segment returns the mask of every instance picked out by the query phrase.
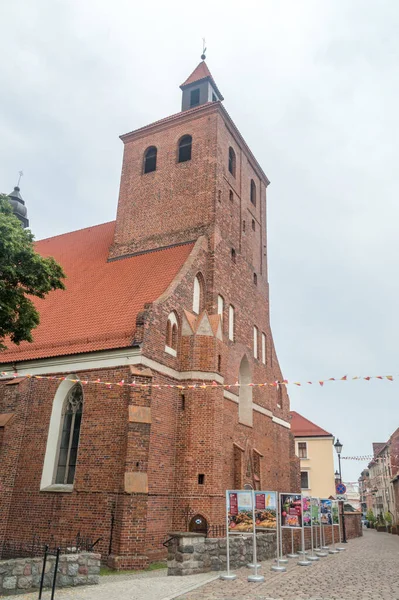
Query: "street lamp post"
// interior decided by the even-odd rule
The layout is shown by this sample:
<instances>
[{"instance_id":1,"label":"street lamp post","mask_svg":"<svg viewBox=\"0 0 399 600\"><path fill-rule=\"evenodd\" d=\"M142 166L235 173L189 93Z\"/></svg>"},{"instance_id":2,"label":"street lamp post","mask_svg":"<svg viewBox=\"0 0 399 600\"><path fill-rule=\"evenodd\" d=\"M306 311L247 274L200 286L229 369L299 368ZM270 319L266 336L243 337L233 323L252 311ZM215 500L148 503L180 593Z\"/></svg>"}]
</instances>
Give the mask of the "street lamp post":
<instances>
[{"instance_id":1,"label":"street lamp post","mask_svg":"<svg viewBox=\"0 0 399 600\"><path fill-rule=\"evenodd\" d=\"M343 446L344 445L339 442L338 438L334 445L335 448L338 455L339 469L339 478L341 484L342 482L341 461L341 454ZM343 538L342 542L347 544L346 533L345 523L344 510L344 501L342 501L342 524Z\"/></svg>"}]
</instances>

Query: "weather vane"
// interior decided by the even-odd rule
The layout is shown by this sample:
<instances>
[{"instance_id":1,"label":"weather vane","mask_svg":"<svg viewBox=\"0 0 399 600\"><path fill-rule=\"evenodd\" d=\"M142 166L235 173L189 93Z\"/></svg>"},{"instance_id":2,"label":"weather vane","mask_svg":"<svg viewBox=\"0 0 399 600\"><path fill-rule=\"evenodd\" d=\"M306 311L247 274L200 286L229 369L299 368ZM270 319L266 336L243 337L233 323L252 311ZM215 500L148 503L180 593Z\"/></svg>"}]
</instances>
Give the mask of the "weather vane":
<instances>
[{"instance_id":1,"label":"weather vane","mask_svg":"<svg viewBox=\"0 0 399 600\"><path fill-rule=\"evenodd\" d=\"M22 170L18 172L19 174L19 176L17 186L18 188L20 183L21 177L23 176L23 172Z\"/></svg>"},{"instance_id":2,"label":"weather vane","mask_svg":"<svg viewBox=\"0 0 399 600\"><path fill-rule=\"evenodd\" d=\"M203 49L201 57L202 60L205 60L206 56L205 54L206 52L205 42L205 38L202 38L203 42Z\"/></svg>"}]
</instances>

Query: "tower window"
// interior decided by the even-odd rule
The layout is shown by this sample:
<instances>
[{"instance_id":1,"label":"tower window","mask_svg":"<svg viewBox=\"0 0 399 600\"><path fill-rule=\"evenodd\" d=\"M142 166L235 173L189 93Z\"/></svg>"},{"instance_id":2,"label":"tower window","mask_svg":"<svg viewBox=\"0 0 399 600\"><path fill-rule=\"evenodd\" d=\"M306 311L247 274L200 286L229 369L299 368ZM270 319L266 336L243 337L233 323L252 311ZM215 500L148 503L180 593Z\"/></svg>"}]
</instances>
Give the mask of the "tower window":
<instances>
[{"instance_id":1,"label":"tower window","mask_svg":"<svg viewBox=\"0 0 399 600\"><path fill-rule=\"evenodd\" d=\"M230 201L233 202L234 200L233 192L234 191L230 190L229 195Z\"/></svg>"},{"instance_id":2,"label":"tower window","mask_svg":"<svg viewBox=\"0 0 399 600\"><path fill-rule=\"evenodd\" d=\"M218 356L218 372L221 372L222 360L222 358L220 354Z\"/></svg>"},{"instance_id":3,"label":"tower window","mask_svg":"<svg viewBox=\"0 0 399 600\"><path fill-rule=\"evenodd\" d=\"M250 188L250 200L253 205L256 206L256 186L254 180L251 179Z\"/></svg>"},{"instance_id":4,"label":"tower window","mask_svg":"<svg viewBox=\"0 0 399 600\"><path fill-rule=\"evenodd\" d=\"M255 220L253 219L252 219L252 230L255 231L255 226L256 228L255 224Z\"/></svg>"},{"instance_id":5,"label":"tower window","mask_svg":"<svg viewBox=\"0 0 399 600\"><path fill-rule=\"evenodd\" d=\"M228 168L230 173L235 177L236 173L236 156L234 151L232 147L229 148Z\"/></svg>"},{"instance_id":6,"label":"tower window","mask_svg":"<svg viewBox=\"0 0 399 600\"><path fill-rule=\"evenodd\" d=\"M224 298L220 295L218 295L217 303L217 307L218 315L220 315L222 323L223 326L223 322L224 304Z\"/></svg>"},{"instance_id":7,"label":"tower window","mask_svg":"<svg viewBox=\"0 0 399 600\"><path fill-rule=\"evenodd\" d=\"M144 174L152 172L156 170L157 152L157 148L153 146L151 146L145 151L144 158Z\"/></svg>"},{"instance_id":8,"label":"tower window","mask_svg":"<svg viewBox=\"0 0 399 600\"><path fill-rule=\"evenodd\" d=\"M185 162L191 160L192 142L192 137L189 135L185 135L180 139L178 147L178 163Z\"/></svg>"},{"instance_id":9,"label":"tower window","mask_svg":"<svg viewBox=\"0 0 399 600\"><path fill-rule=\"evenodd\" d=\"M242 225L242 229L245 234L246 228L246 224L245 220L243 220Z\"/></svg>"},{"instance_id":10,"label":"tower window","mask_svg":"<svg viewBox=\"0 0 399 600\"><path fill-rule=\"evenodd\" d=\"M222 192L221 190L218 190L218 201L221 202L221 198Z\"/></svg>"},{"instance_id":11,"label":"tower window","mask_svg":"<svg viewBox=\"0 0 399 600\"><path fill-rule=\"evenodd\" d=\"M234 263L236 263L236 252L234 248L232 248L231 251L231 258Z\"/></svg>"},{"instance_id":12,"label":"tower window","mask_svg":"<svg viewBox=\"0 0 399 600\"><path fill-rule=\"evenodd\" d=\"M205 284L204 279L201 273L198 273L194 279L193 294L193 312L198 315L205 307Z\"/></svg>"},{"instance_id":13,"label":"tower window","mask_svg":"<svg viewBox=\"0 0 399 600\"><path fill-rule=\"evenodd\" d=\"M255 325L254 327L253 332L253 350L254 358L257 359L258 359L258 329Z\"/></svg>"},{"instance_id":14,"label":"tower window","mask_svg":"<svg viewBox=\"0 0 399 600\"><path fill-rule=\"evenodd\" d=\"M165 346L165 352L173 356L177 357L178 337L178 323L176 315L174 312L169 314L167 321L166 333Z\"/></svg>"},{"instance_id":15,"label":"tower window","mask_svg":"<svg viewBox=\"0 0 399 600\"><path fill-rule=\"evenodd\" d=\"M253 275L253 282L256 286L257 284L257 275L255 272Z\"/></svg>"},{"instance_id":16,"label":"tower window","mask_svg":"<svg viewBox=\"0 0 399 600\"><path fill-rule=\"evenodd\" d=\"M212 95L212 101L215 102L217 101L217 97L216 96L213 92Z\"/></svg>"},{"instance_id":17,"label":"tower window","mask_svg":"<svg viewBox=\"0 0 399 600\"><path fill-rule=\"evenodd\" d=\"M266 336L263 332L262 334L262 363L265 364L266 364Z\"/></svg>"},{"instance_id":18,"label":"tower window","mask_svg":"<svg viewBox=\"0 0 399 600\"><path fill-rule=\"evenodd\" d=\"M203 485L205 481L205 475L203 474L198 474L198 484Z\"/></svg>"},{"instance_id":19,"label":"tower window","mask_svg":"<svg viewBox=\"0 0 399 600\"><path fill-rule=\"evenodd\" d=\"M193 90L190 93L190 107L193 107L199 105L200 101L200 89L198 88Z\"/></svg>"},{"instance_id":20,"label":"tower window","mask_svg":"<svg viewBox=\"0 0 399 600\"><path fill-rule=\"evenodd\" d=\"M229 321L228 326L229 340L234 341L235 327L235 310L234 308L231 304L229 307Z\"/></svg>"}]
</instances>

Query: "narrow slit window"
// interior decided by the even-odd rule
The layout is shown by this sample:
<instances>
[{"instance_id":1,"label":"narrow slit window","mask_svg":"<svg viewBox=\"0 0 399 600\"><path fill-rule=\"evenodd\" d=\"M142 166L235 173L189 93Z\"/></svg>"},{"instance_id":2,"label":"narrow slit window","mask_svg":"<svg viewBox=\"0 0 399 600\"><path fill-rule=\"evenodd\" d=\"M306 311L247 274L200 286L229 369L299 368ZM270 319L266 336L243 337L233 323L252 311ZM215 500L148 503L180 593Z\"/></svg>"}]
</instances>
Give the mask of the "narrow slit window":
<instances>
[{"instance_id":1,"label":"narrow slit window","mask_svg":"<svg viewBox=\"0 0 399 600\"><path fill-rule=\"evenodd\" d=\"M234 263L236 263L236 252L234 248L232 248L231 251L231 258Z\"/></svg>"},{"instance_id":2,"label":"narrow slit window","mask_svg":"<svg viewBox=\"0 0 399 600\"><path fill-rule=\"evenodd\" d=\"M234 151L232 147L229 148L228 168L229 172L235 177L236 173L236 156Z\"/></svg>"},{"instance_id":3,"label":"narrow slit window","mask_svg":"<svg viewBox=\"0 0 399 600\"><path fill-rule=\"evenodd\" d=\"M253 275L253 281L254 285L257 285L257 275L255 272Z\"/></svg>"},{"instance_id":4,"label":"narrow slit window","mask_svg":"<svg viewBox=\"0 0 399 600\"><path fill-rule=\"evenodd\" d=\"M199 485L203 485L205 481L205 475L203 474L199 474L198 477L198 483Z\"/></svg>"},{"instance_id":5,"label":"narrow slit window","mask_svg":"<svg viewBox=\"0 0 399 600\"><path fill-rule=\"evenodd\" d=\"M229 333L229 339L230 341L234 341L235 331L235 310L234 308L231 304L229 307L229 325L228 329Z\"/></svg>"},{"instance_id":6,"label":"narrow slit window","mask_svg":"<svg viewBox=\"0 0 399 600\"><path fill-rule=\"evenodd\" d=\"M250 188L250 200L253 205L256 206L256 185L254 181L254 180L251 179Z\"/></svg>"},{"instance_id":7,"label":"narrow slit window","mask_svg":"<svg viewBox=\"0 0 399 600\"><path fill-rule=\"evenodd\" d=\"M234 191L230 190L229 195L230 201L233 202L234 200L233 192Z\"/></svg>"},{"instance_id":8,"label":"narrow slit window","mask_svg":"<svg viewBox=\"0 0 399 600\"><path fill-rule=\"evenodd\" d=\"M192 138L190 135L186 135L181 138L179 142L178 153L178 163L185 162L191 160L192 150Z\"/></svg>"}]
</instances>

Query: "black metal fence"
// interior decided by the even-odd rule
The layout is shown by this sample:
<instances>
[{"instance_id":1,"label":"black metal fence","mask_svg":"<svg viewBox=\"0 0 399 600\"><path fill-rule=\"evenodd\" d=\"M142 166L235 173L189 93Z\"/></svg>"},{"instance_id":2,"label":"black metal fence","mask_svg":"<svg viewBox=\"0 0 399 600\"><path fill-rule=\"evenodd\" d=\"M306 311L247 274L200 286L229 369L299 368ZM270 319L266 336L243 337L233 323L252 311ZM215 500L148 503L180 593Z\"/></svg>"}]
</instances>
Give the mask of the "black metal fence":
<instances>
[{"instance_id":1,"label":"black metal fence","mask_svg":"<svg viewBox=\"0 0 399 600\"><path fill-rule=\"evenodd\" d=\"M0 545L0 559L6 560L15 558L42 557L46 546L48 546L48 554L56 554L59 547L61 554L78 553L84 551L95 551L95 547L102 538L93 541L89 536L82 536L79 532L75 537L68 540L55 538L54 536L42 538L38 535L34 534L30 540L11 540L5 539Z\"/></svg>"},{"instance_id":2,"label":"black metal fence","mask_svg":"<svg viewBox=\"0 0 399 600\"><path fill-rule=\"evenodd\" d=\"M208 526L207 531L207 537L212 538L221 538L226 537L226 525L224 524L222 525L214 525Z\"/></svg>"}]
</instances>

